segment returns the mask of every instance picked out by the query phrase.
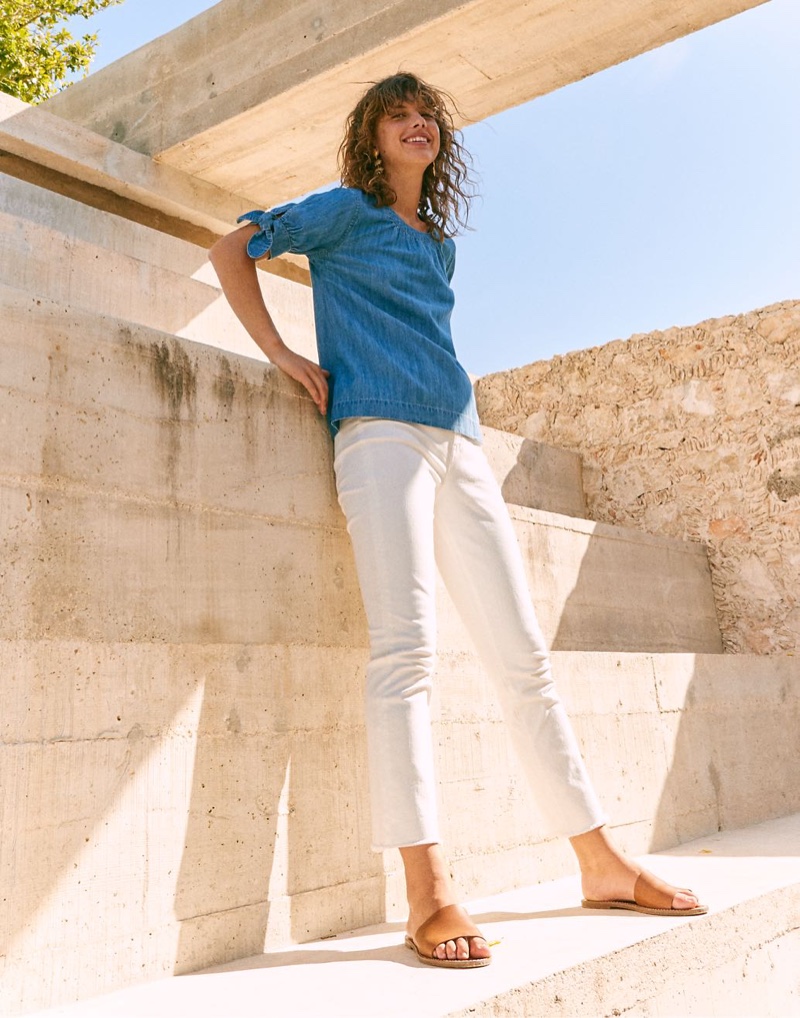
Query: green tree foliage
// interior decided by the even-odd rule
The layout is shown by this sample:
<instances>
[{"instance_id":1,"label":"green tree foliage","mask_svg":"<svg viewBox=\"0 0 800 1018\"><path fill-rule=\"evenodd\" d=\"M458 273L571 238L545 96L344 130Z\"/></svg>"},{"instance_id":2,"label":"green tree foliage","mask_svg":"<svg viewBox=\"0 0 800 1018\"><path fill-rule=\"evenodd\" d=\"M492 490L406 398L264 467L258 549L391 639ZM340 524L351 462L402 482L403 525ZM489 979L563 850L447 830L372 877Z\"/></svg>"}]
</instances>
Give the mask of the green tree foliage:
<instances>
[{"instance_id":1,"label":"green tree foliage","mask_svg":"<svg viewBox=\"0 0 800 1018\"><path fill-rule=\"evenodd\" d=\"M0 90L30 103L38 103L53 95L68 83L69 76L84 71L84 76L93 57L97 42L97 33L88 33L77 39L60 23L73 16L89 17L101 9L120 3L124 0L0 0Z\"/></svg>"}]
</instances>

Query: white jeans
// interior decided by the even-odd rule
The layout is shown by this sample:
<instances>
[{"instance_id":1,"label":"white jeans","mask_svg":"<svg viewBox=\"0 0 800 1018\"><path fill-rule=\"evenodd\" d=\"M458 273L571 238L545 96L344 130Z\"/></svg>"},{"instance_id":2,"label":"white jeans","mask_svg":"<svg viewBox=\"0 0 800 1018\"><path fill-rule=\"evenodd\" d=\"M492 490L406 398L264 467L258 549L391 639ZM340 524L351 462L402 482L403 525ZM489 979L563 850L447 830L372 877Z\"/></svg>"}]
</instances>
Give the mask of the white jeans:
<instances>
[{"instance_id":1,"label":"white jeans","mask_svg":"<svg viewBox=\"0 0 800 1018\"><path fill-rule=\"evenodd\" d=\"M366 715L374 849L439 842L429 704L436 643L435 594L437 564L447 588L498 691L504 715L550 833L571 836L596 828L606 821L587 774L570 723L553 686L549 657L532 605L519 549L504 501L481 448L471 440L447 430L383 419L354 418L345 422L335 438L335 470L340 504L347 520L369 628L370 658L367 670Z\"/></svg>"}]
</instances>

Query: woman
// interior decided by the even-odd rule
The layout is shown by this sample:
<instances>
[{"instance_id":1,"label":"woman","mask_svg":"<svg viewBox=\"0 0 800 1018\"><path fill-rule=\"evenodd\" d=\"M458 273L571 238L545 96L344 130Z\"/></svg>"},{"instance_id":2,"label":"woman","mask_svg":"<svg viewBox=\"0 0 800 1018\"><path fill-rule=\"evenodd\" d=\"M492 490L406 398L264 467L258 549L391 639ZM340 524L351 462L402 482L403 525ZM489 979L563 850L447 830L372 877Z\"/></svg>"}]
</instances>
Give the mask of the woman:
<instances>
[{"instance_id":1,"label":"woman","mask_svg":"<svg viewBox=\"0 0 800 1018\"><path fill-rule=\"evenodd\" d=\"M464 219L466 168L444 94L410 74L398 74L369 88L349 117L341 149L342 187L272 211L246 213L247 225L218 241L210 256L232 308L269 360L305 387L334 433L336 487L353 544L370 637L366 706L374 849L399 848L404 864L410 915L406 943L425 964L473 968L490 963L489 946L456 900L440 845L428 705L435 648L434 586L437 566L499 690L505 716L551 832L569 836L581 869L585 908L614 907L676 915L694 915L706 911L691 892L669 886L643 871L613 847L567 718L553 687L548 654L529 598L521 558L503 500L480 448L481 437L471 384L455 356L449 329L455 249L450 235ZM253 260L287 252L307 253L311 265L320 366L287 349L261 299Z\"/></svg>"}]
</instances>

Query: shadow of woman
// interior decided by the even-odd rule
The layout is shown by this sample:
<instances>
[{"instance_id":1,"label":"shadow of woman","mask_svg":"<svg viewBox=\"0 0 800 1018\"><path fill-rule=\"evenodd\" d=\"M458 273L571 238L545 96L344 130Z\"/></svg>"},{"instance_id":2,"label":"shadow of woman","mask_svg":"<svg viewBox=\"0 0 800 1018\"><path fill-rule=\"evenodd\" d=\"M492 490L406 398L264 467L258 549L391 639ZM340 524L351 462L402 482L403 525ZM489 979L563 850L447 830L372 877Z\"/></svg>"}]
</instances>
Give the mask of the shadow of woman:
<instances>
[{"instance_id":1,"label":"shadow of woman","mask_svg":"<svg viewBox=\"0 0 800 1018\"><path fill-rule=\"evenodd\" d=\"M381 858L369 849L368 800L360 689L363 676L363 652L344 649L258 645L210 647L185 843L174 900L180 929L173 971L182 973L263 952L267 948L312 939L382 920L385 906L384 876ZM338 687L338 698L325 694Z\"/></svg>"}]
</instances>

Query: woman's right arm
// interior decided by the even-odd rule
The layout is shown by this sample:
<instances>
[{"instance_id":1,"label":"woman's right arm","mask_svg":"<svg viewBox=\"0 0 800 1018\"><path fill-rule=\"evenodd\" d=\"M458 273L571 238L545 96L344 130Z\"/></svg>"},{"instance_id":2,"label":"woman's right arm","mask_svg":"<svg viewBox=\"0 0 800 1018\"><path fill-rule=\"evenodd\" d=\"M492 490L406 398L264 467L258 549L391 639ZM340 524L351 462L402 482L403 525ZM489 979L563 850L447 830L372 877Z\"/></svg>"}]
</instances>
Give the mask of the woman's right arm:
<instances>
[{"instance_id":1,"label":"woman's right arm","mask_svg":"<svg viewBox=\"0 0 800 1018\"><path fill-rule=\"evenodd\" d=\"M259 284L255 262L247 252L247 242L259 230L255 224L250 223L220 238L210 249L209 258L216 272L223 291L232 309L251 337L272 363L304 386L322 414L326 412L328 393L327 371L315 363L289 349L282 340L265 305Z\"/></svg>"}]
</instances>

